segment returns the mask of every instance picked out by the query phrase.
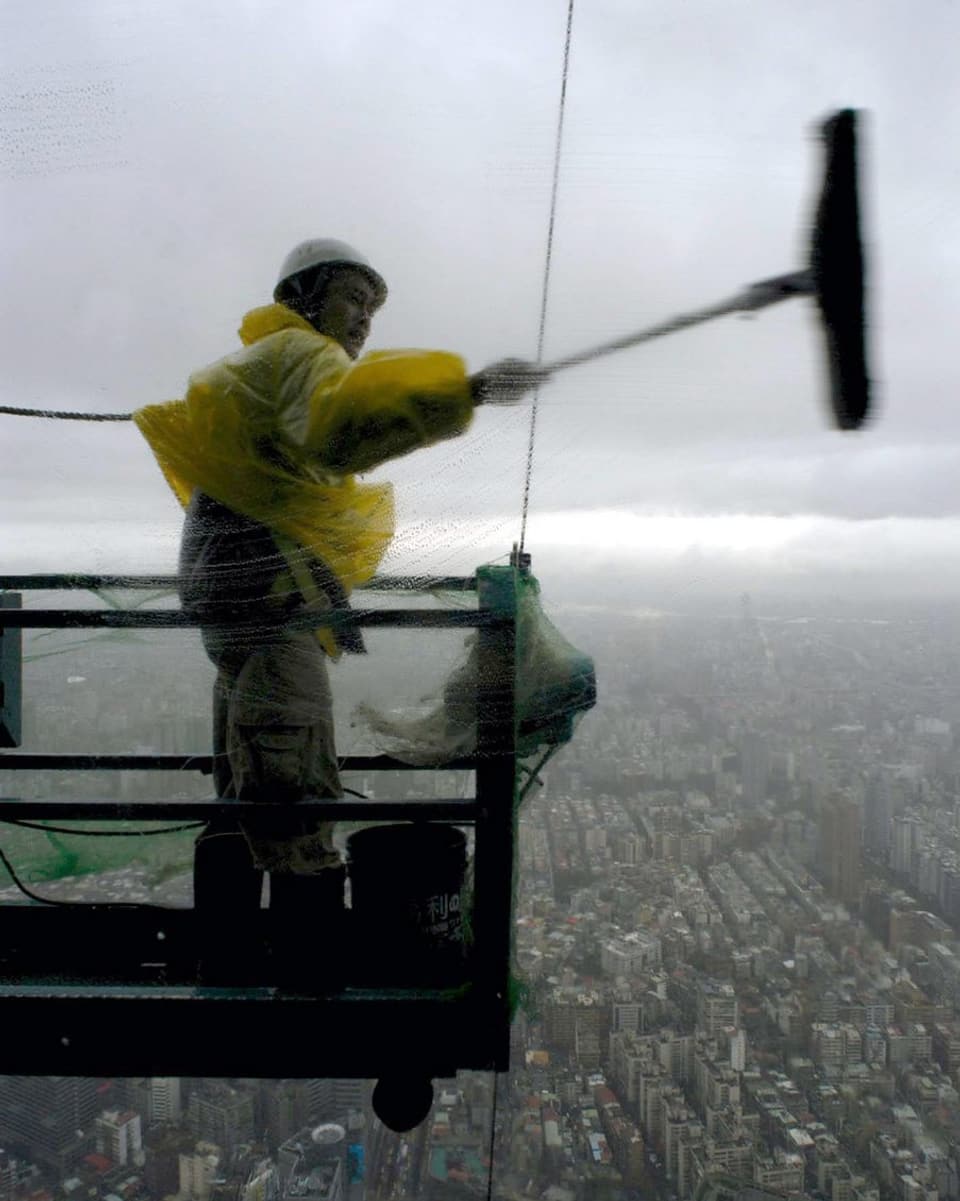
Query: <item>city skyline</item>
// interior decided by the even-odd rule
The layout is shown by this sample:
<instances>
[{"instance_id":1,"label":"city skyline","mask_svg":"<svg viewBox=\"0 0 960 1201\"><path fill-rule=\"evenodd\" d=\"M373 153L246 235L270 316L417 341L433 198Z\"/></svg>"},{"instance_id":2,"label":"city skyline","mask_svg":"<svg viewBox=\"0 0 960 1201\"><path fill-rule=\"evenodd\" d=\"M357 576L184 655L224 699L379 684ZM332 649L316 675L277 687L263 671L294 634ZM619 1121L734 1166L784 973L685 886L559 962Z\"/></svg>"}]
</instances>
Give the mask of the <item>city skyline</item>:
<instances>
[{"instance_id":1,"label":"city skyline","mask_svg":"<svg viewBox=\"0 0 960 1201\"><path fill-rule=\"evenodd\" d=\"M570 611L564 631L596 660L601 698L519 812L516 970L528 994L513 1027L511 1069L498 1083L494 1196L511 1201L545 1194L628 1201L637 1195L691 1201L700 1181L729 1176L772 1196L783 1190L818 1201L953 1201L956 1195L960 1069L960 696L955 615L916 604L889 618L761 617L748 597L736 597L728 615L613 617ZM139 1115L144 1161L139 1171L86 1163L105 1185L135 1177L128 1201L164 1201L156 1182L186 1155L184 1201L260 1196L280 1169L276 1150L262 1140L259 1112L291 1135L313 1120L354 1127L366 1168L360 1196L372 1201L458 1196L485 1185L494 1103L490 1077L469 1073L437 1083L432 1116L407 1136L385 1132L369 1111L370 1084L316 1083L312 1103L294 1083L183 1082L177 1099L164 1081L134 1094L119 1080L85 1133L89 1147L114 1139ZM114 646L102 663L93 644L36 663L47 683L35 703L80 746L101 727L113 747L178 750L178 739L203 737L206 704L202 684L167 654L165 671L179 673L182 691L135 697L122 665L148 662L143 645ZM54 897L188 902L188 858L172 880L134 866L34 886ZM86 679L86 715L56 694L71 671ZM62 793L63 780L36 776L38 795ZM230 1135L209 1124L229 1113L241 1124ZM120 695L94 702L101 681ZM169 1123L150 1132L157 1105ZM449 787L425 774L418 786Z\"/></svg>"},{"instance_id":2,"label":"city skyline","mask_svg":"<svg viewBox=\"0 0 960 1201\"><path fill-rule=\"evenodd\" d=\"M4 207L1 405L115 415L184 395L190 373L235 350L242 314L269 301L282 258L302 238L332 235L357 245L391 289L367 346L450 348L474 371L506 355L557 357L729 297L755 281L804 268L822 163L818 123L841 107L858 110L873 418L855 435L831 428L817 310L804 298L746 320L729 318L563 374L543 387L529 456L530 407L480 408L464 436L390 463L369 477L395 484L397 532L382 571L402 575L466 574L511 554L529 484L527 542L548 616L596 665L598 700L517 811L513 984L510 1071L437 1080L428 1118L403 1135L378 1122L370 1080L0 1076L0 1201L707 1201L960 1201L960 495L955 482L960 436L952 337L959 311L960 206L949 132L960 109L960 6L933 0L919 8L838 0L635 3L631 0L316 3L9 0L0 7L0 191ZM0 415L5 485L0 572L175 572L182 512L134 426ZM209 755L211 669L195 631L24 631L24 751ZM194 832L89 840L5 824L0 910L42 901L190 907ZM418 716L468 652L461 635L370 629L368 652L331 666L339 755L380 752L359 707ZM211 781L195 773L13 771L0 764L0 794L26 797L207 798ZM368 798L461 796L464 774L443 770L351 776L346 783ZM139 596L29 595L26 604L134 606ZM65 967L111 964L114 948L79 938ZM150 1046L151 1029L128 1024L109 1049ZM562 139L558 139L565 23L571 13Z\"/></svg>"}]
</instances>

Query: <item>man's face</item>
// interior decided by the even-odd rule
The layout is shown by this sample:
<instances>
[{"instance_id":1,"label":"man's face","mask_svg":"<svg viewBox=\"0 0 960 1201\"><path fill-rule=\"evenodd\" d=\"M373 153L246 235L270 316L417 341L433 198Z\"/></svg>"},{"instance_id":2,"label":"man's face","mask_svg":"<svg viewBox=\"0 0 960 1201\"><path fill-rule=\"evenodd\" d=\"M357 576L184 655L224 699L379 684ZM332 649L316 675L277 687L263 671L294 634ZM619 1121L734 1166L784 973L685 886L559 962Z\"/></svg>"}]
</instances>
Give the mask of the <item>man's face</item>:
<instances>
[{"instance_id":1,"label":"man's face","mask_svg":"<svg viewBox=\"0 0 960 1201\"><path fill-rule=\"evenodd\" d=\"M378 306L376 289L365 274L353 268L345 267L336 271L318 286L315 302L312 296L304 297L301 311L314 328L339 343L352 359L357 357L367 339L373 314Z\"/></svg>"}]
</instances>

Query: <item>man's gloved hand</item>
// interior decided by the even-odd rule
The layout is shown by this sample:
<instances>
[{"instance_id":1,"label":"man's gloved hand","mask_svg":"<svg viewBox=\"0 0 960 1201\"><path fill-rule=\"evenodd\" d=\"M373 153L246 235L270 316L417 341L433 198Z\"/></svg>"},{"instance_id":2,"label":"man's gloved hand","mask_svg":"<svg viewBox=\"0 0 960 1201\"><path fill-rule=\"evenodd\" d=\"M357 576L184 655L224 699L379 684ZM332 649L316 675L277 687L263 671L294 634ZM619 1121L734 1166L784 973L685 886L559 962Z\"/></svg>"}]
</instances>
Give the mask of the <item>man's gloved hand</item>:
<instances>
[{"instance_id":1,"label":"man's gloved hand","mask_svg":"<svg viewBox=\"0 0 960 1201\"><path fill-rule=\"evenodd\" d=\"M535 364L521 359L505 359L491 365L470 377L472 395L475 404L516 405L528 393L533 391L549 378L549 372Z\"/></svg>"}]
</instances>

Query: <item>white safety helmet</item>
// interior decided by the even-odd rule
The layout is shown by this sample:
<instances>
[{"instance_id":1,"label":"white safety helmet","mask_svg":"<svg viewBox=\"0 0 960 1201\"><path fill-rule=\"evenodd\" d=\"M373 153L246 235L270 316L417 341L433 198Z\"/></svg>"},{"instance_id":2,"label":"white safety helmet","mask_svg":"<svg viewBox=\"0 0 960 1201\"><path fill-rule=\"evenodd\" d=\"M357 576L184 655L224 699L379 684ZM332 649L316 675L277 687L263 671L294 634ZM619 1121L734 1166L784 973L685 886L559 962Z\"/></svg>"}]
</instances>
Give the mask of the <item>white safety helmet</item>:
<instances>
[{"instance_id":1,"label":"white safety helmet","mask_svg":"<svg viewBox=\"0 0 960 1201\"><path fill-rule=\"evenodd\" d=\"M376 289L378 307L384 303L387 295L387 287L385 281L373 268L365 257L347 244L338 240L322 238L303 241L290 251L283 262L275 291L275 298L282 292L284 284L298 274L316 267L326 265L333 266L340 265L352 267L361 271Z\"/></svg>"}]
</instances>

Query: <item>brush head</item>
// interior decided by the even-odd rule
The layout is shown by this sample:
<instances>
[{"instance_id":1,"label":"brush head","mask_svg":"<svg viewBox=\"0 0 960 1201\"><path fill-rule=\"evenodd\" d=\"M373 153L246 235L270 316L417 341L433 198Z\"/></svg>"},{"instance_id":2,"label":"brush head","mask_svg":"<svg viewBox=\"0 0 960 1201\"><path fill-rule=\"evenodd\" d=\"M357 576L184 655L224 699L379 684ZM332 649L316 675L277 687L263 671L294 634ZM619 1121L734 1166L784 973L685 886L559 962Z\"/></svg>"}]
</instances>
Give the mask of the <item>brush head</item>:
<instances>
[{"instance_id":1,"label":"brush head","mask_svg":"<svg viewBox=\"0 0 960 1201\"><path fill-rule=\"evenodd\" d=\"M865 304L865 271L858 186L857 112L847 109L833 114L820 126L825 148L824 181L815 216L810 252L810 269L821 314L828 359L831 405L837 426L847 431L861 427L871 410L870 383L867 367Z\"/></svg>"}]
</instances>

